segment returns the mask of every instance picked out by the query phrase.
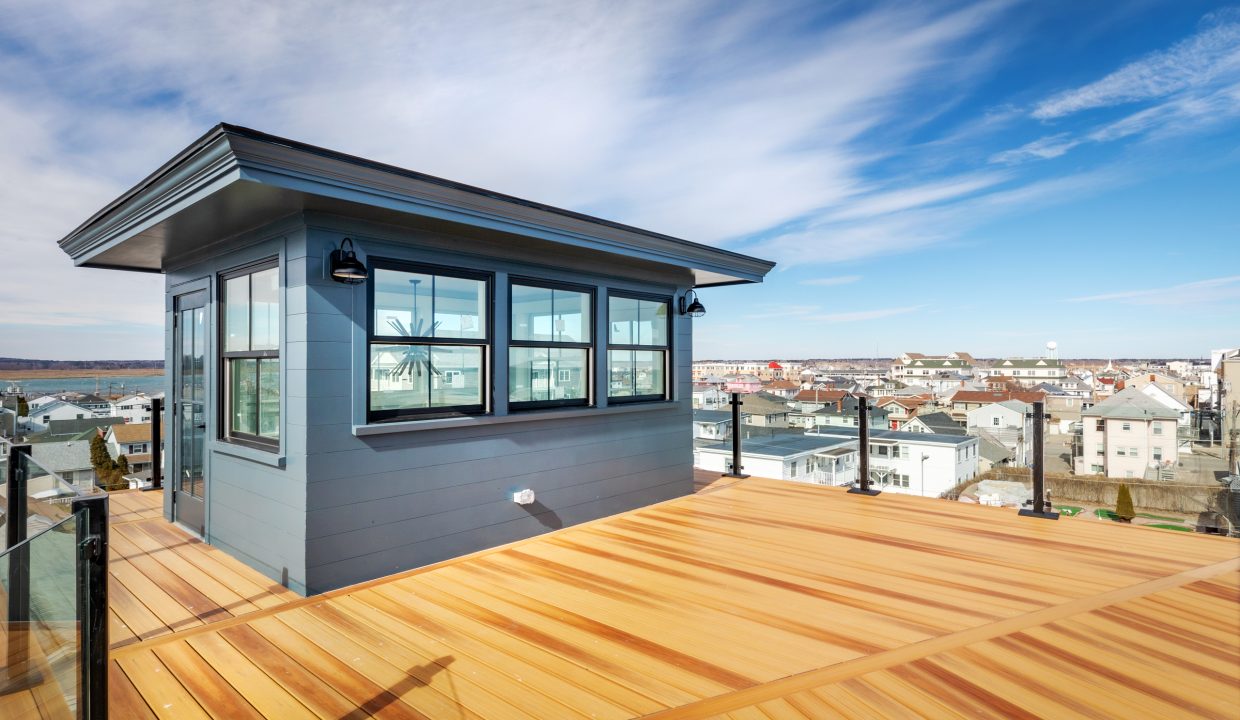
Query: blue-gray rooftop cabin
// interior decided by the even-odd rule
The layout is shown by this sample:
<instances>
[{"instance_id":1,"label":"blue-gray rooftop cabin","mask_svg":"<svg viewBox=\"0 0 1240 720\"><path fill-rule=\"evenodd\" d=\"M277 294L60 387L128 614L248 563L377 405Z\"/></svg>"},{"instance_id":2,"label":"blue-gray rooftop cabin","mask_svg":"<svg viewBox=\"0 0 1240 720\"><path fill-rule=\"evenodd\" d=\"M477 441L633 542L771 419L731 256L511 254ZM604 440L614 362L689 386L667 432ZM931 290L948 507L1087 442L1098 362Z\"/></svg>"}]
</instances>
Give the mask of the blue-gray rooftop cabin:
<instances>
[{"instance_id":1,"label":"blue-gray rooftop cabin","mask_svg":"<svg viewBox=\"0 0 1240 720\"><path fill-rule=\"evenodd\" d=\"M761 281L772 263L240 128L222 123L59 242L77 265L165 273L168 389L165 515L301 593L316 593L688 493L692 490L690 401L691 321L678 313L678 302L692 287ZM370 275L362 285L343 285L328 276L329 254L349 238ZM534 489L535 503L516 505L514 491Z\"/></svg>"}]
</instances>

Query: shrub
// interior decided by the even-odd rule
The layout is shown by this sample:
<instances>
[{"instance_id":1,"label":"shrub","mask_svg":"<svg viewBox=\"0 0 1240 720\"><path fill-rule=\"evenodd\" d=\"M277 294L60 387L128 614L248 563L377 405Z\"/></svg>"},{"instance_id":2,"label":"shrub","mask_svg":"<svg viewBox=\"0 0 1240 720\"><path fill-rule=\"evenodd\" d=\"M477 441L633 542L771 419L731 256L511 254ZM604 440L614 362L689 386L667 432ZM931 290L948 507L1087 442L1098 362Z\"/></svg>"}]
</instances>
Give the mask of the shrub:
<instances>
[{"instance_id":1,"label":"shrub","mask_svg":"<svg viewBox=\"0 0 1240 720\"><path fill-rule=\"evenodd\" d=\"M1124 522L1131 522L1136 515L1129 488L1126 484L1121 484L1118 489L1115 514L1118 519Z\"/></svg>"}]
</instances>

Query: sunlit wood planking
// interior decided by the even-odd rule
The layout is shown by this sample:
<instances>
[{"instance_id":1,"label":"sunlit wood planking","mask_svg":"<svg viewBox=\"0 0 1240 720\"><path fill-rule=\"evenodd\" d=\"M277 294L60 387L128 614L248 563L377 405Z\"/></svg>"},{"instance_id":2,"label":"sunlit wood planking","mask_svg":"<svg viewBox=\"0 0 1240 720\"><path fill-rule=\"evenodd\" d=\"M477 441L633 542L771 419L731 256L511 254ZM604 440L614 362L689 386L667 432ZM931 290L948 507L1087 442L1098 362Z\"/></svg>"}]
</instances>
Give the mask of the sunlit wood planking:
<instances>
[{"instance_id":1,"label":"sunlit wood planking","mask_svg":"<svg viewBox=\"0 0 1240 720\"><path fill-rule=\"evenodd\" d=\"M1084 707L1091 687L1102 687L1090 701L1135 714L1133 700L1113 698L1121 686L1160 682L1175 690L1183 716L1218 717L1237 677L1206 662L1240 659L1240 630L1219 612L1237 605L1236 542L1079 520L1052 523L1016 517L1012 511L896 496L861 498L833 489L754 479L708 488L699 494L371 583L207 623L132 644L114 651L121 703L142 696L157 717L190 717L189 701L208 716L425 717L821 717L825 711L856 717L915 715L1001 716L1028 705L1035 716L1062 717ZM1060 657L1045 649L1046 642L1071 654ZM1166 648L1167 632L1181 640ZM1084 653L1096 643L1102 656Z\"/></svg>"}]
</instances>

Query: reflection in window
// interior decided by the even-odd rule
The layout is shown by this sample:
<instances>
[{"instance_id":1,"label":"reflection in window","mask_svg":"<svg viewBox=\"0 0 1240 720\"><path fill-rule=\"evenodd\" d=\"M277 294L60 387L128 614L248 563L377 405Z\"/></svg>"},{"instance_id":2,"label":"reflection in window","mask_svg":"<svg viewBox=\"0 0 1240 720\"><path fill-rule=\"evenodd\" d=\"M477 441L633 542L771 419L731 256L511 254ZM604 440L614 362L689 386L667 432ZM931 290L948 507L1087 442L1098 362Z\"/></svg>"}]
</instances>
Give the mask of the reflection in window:
<instances>
[{"instance_id":1,"label":"reflection in window","mask_svg":"<svg viewBox=\"0 0 1240 720\"><path fill-rule=\"evenodd\" d=\"M608 346L608 397L620 401L663 399L667 397L667 371L669 340L669 301L613 295L608 298L609 341Z\"/></svg>"},{"instance_id":2,"label":"reflection in window","mask_svg":"<svg viewBox=\"0 0 1240 720\"><path fill-rule=\"evenodd\" d=\"M486 368L486 354L489 347L489 280L487 275L465 272L444 272L394 263L375 268L371 281L373 314L370 337L368 418L373 421L431 414L485 413L489 383Z\"/></svg>"},{"instance_id":3,"label":"reflection in window","mask_svg":"<svg viewBox=\"0 0 1240 720\"><path fill-rule=\"evenodd\" d=\"M590 391L590 355L593 339L591 316L592 310L592 294L583 290L551 285L538 285L522 282L511 285L509 368L509 403L515 409L560 405L589 405Z\"/></svg>"},{"instance_id":4,"label":"reflection in window","mask_svg":"<svg viewBox=\"0 0 1240 720\"><path fill-rule=\"evenodd\" d=\"M277 447L280 434L280 364L279 353L280 303L278 266L272 261L260 266L224 276L222 281L223 327L223 372L226 391L223 434L224 438Z\"/></svg>"}]
</instances>

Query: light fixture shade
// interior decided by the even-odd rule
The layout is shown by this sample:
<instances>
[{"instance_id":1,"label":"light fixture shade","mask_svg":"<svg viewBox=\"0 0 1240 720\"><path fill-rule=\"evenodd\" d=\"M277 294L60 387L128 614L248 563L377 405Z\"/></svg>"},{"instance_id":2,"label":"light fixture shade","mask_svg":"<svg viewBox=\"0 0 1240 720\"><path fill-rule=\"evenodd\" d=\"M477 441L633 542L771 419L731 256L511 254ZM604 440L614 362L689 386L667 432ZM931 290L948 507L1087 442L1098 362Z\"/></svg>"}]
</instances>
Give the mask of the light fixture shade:
<instances>
[{"instance_id":1,"label":"light fixture shade","mask_svg":"<svg viewBox=\"0 0 1240 720\"><path fill-rule=\"evenodd\" d=\"M360 284L368 278L368 272L366 268L356 257L351 238L344 238L339 249L333 250L330 256L330 272L332 279L345 284ZM349 250L344 250L345 243L349 244Z\"/></svg>"},{"instance_id":2,"label":"light fixture shade","mask_svg":"<svg viewBox=\"0 0 1240 720\"><path fill-rule=\"evenodd\" d=\"M695 291L691 290L679 299L679 310L681 315L686 315L692 317L700 317L706 315L706 310L704 306L698 299ZM690 303L690 297L693 299Z\"/></svg>"}]
</instances>

